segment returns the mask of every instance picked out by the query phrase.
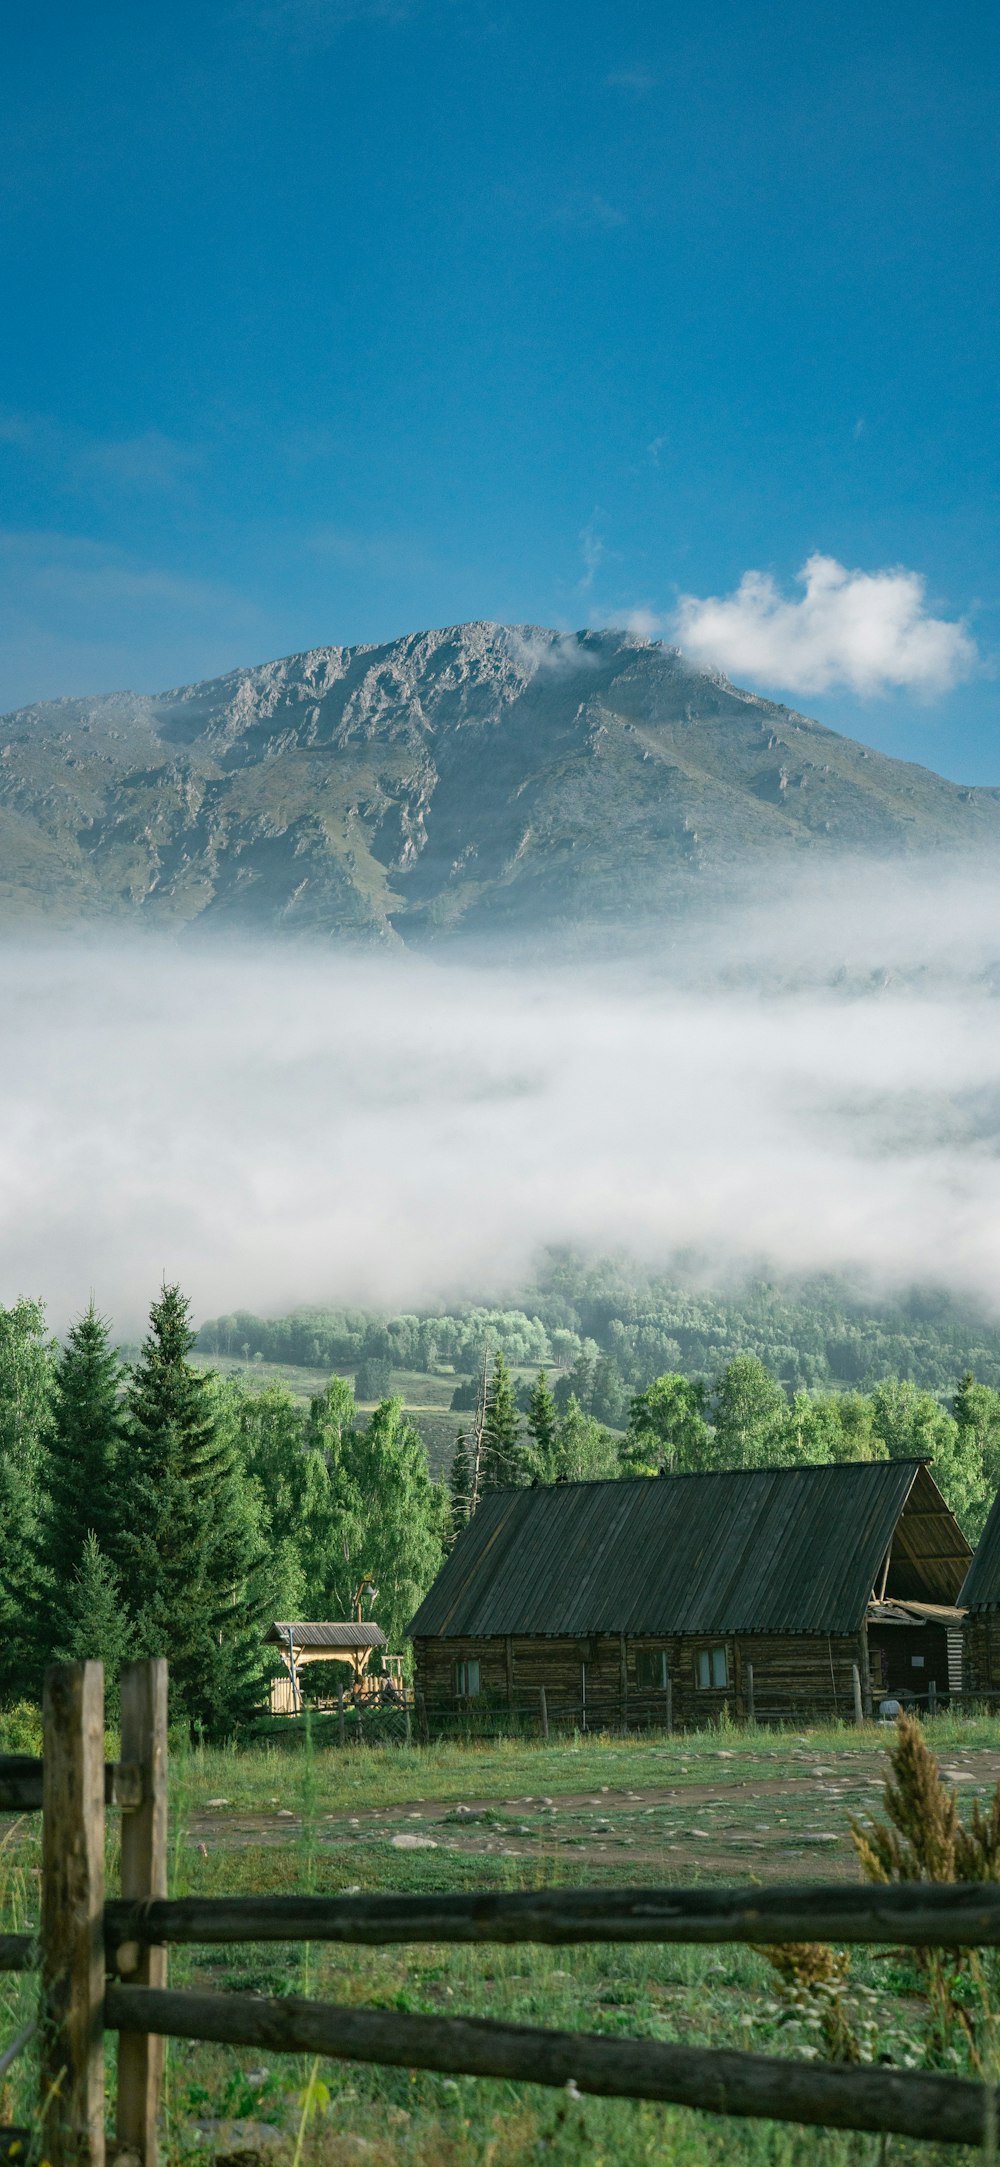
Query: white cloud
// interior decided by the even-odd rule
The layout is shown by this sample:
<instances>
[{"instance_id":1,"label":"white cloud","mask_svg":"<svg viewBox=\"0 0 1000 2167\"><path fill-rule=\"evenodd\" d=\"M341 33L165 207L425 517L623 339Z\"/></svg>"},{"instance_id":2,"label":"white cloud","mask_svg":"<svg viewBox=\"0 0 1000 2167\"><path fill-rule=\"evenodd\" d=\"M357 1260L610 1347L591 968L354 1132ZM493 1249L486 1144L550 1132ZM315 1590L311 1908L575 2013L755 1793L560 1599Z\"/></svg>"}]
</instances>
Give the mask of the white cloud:
<instances>
[{"instance_id":1,"label":"white cloud","mask_svg":"<svg viewBox=\"0 0 1000 2167\"><path fill-rule=\"evenodd\" d=\"M683 983L626 968L501 970L282 947L169 947L153 941L3 947L0 953L0 1301L24 1291L48 1295L58 1325L94 1293L132 1333L163 1272L181 1278L203 1316L239 1306L278 1310L297 1301L368 1301L403 1306L522 1284L540 1244L564 1240L599 1250L622 1246L654 1263L687 1249L721 1274L763 1263L781 1272L863 1268L884 1286L928 1281L1000 1300L1000 1010L992 991L1000 946L1000 885L995 875L952 875L936 862L904 878L845 866L841 882L813 881L685 941Z\"/></svg>"},{"instance_id":2,"label":"white cloud","mask_svg":"<svg viewBox=\"0 0 1000 2167\"><path fill-rule=\"evenodd\" d=\"M627 611L624 621L625 628L639 639L650 640L655 638L659 629L660 620L656 612L648 606L638 605Z\"/></svg>"},{"instance_id":3,"label":"white cloud","mask_svg":"<svg viewBox=\"0 0 1000 2167\"><path fill-rule=\"evenodd\" d=\"M515 666L522 671L527 679L544 672L560 676L597 666L597 655L583 643L579 633L566 631L553 632L545 628L526 626L503 627L508 651Z\"/></svg>"},{"instance_id":4,"label":"white cloud","mask_svg":"<svg viewBox=\"0 0 1000 2167\"><path fill-rule=\"evenodd\" d=\"M577 592L588 593L593 586L597 574L607 554L605 542L591 521L581 530L579 541L584 570L577 584Z\"/></svg>"},{"instance_id":5,"label":"white cloud","mask_svg":"<svg viewBox=\"0 0 1000 2167\"><path fill-rule=\"evenodd\" d=\"M863 696L900 688L924 694L942 693L974 671L978 651L963 622L935 616L926 609L926 582L920 573L899 566L870 572L848 569L833 558L815 552L796 576L805 591L798 600L785 597L769 573L746 571L735 593L721 597L681 596L670 632L693 663L718 668L733 678L799 694L817 694L843 685Z\"/></svg>"}]
</instances>

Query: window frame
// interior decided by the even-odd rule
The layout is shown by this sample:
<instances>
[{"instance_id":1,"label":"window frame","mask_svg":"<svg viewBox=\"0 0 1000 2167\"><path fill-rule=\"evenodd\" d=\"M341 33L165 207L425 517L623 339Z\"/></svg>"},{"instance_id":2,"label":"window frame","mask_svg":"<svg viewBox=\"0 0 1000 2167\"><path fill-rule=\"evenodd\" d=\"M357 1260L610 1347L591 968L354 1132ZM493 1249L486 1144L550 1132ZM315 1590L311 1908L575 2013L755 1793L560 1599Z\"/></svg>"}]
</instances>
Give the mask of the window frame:
<instances>
[{"instance_id":1,"label":"window frame","mask_svg":"<svg viewBox=\"0 0 1000 2167\"><path fill-rule=\"evenodd\" d=\"M636 1688L639 1693L665 1691L669 1678L668 1649L664 1646L657 1648L636 1650ZM644 1678L642 1674L643 1666L658 1665L658 1675L654 1678Z\"/></svg>"},{"instance_id":2,"label":"window frame","mask_svg":"<svg viewBox=\"0 0 1000 2167\"><path fill-rule=\"evenodd\" d=\"M481 1676L481 1659L477 1657L469 1657L464 1659L456 1659L454 1667L455 1695L458 1700L478 1698L482 1691ZM471 1683L471 1675L475 1672L475 1683Z\"/></svg>"},{"instance_id":3,"label":"window frame","mask_svg":"<svg viewBox=\"0 0 1000 2167\"><path fill-rule=\"evenodd\" d=\"M725 1692L731 1688L731 1670L729 1646L727 1642L706 1643L694 1650L694 1677L695 1689L700 1692ZM724 1676L721 1682L715 1676L716 1660L720 1655L722 1659ZM700 1674L703 1661L709 1674L704 1680Z\"/></svg>"}]
</instances>

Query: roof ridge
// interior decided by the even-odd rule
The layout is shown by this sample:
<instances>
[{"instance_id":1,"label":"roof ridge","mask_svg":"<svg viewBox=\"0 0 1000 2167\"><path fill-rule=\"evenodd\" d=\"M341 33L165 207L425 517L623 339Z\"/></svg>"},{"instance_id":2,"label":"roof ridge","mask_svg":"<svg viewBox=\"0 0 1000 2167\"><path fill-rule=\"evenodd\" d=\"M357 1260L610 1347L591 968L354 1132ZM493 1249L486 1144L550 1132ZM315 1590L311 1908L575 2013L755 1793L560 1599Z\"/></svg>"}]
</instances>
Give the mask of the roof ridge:
<instances>
[{"instance_id":1,"label":"roof ridge","mask_svg":"<svg viewBox=\"0 0 1000 2167\"><path fill-rule=\"evenodd\" d=\"M626 1475L544 1483L496 1485L486 1494L535 1494L539 1491L556 1491L617 1488L625 1481L631 1489L668 1480L674 1483L703 1481L734 1475L749 1477L786 1473L798 1474L836 1469L842 1472L905 1466L933 1466L932 1454L893 1456L885 1459L774 1463L758 1467L740 1466L683 1471L666 1476L660 1473L649 1475Z\"/></svg>"}]
</instances>

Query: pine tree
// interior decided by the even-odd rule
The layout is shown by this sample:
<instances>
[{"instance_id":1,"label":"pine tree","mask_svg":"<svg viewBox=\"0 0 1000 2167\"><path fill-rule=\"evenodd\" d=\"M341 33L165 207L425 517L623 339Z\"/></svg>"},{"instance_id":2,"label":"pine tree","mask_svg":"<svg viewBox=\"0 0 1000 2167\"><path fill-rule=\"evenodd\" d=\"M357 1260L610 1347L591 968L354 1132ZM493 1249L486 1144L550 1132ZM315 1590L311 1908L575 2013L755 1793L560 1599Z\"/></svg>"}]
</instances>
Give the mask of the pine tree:
<instances>
[{"instance_id":1,"label":"pine tree","mask_svg":"<svg viewBox=\"0 0 1000 2167\"><path fill-rule=\"evenodd\" d=\"M169 1656L174 1707L188 1719L218 1733L252 1710L262 1690L264 1593L261 1586L259 1540L230 1428L213 1401L212 1383L186 1361L194 1338L188 1319L190 1306L176 1285L166 1286L151 1311L151 1327L129 1389L122 1489L124 1516L118 1562L125 1601L135 1621L138 1652Z\"/></svg>"},{"instance_id":2,"label":"pine tree","mask_svg":"<svg viewBox=\"0 0 1000 2167\"><path fill-rule=\"evenodd\" d=\"M109 1342L109 1326L91 1304L85 1314L71 1328L56 1368L51 1427L47 1442L40 1535L40 1565L43 1576L57 1589L66 1589L78 1571L89 1532L93 1534L105 1562L116 1549L120 1495L119 1460L122 1448L123 1420L120 1398L125 1369ZM50 1648L59 1624L58 1605L47 1605Z\"/></svg>"},{"instance_id":3,"label":"pine tree","mask_svg":"<svg viewBox=\"0 0 1000 2167\"><path fill-rule=\"evenodd\" d=\"M470 1498L471 1474L464 1431L460 1429L457 1433L449 1480L452 1528L453 1538L457 1539L470 1517Z\"/></svg>"},{"instance_id":4,"label":"pine tree","mask_svg":"<svg viewBox=\"0 0 1000 2167\"><path fill-rule=\"evenodd\" d=\"M82 1541L79 1564L59 1602L59 1639L52 1652L56 1661L98 1660L104 1662L106 1675L106 1706L113 1717L117 1706L119 1669L130 1653L134 1632L123 1608L116 1575L103 1554L95 1531L91 1528Z\"/></svg>"},{"instance_id":5,"label":"pine tree","mask_svg":"<svg viewBox=\"0 0 1000 2167\"><path fill-rule=\"evenodd\" d=\"M39 1586L38 1550L40 1501L45 1448L50 1422L55 1348L47 1333L43 1308L35 1301L19 1300L9 1310L0 1306L0 1686L0 1698L39 1685L43 1651L33 1626L40 1610L47 1605L48 1589Z\"/></svg>"},{"instance_id":6,"label":"pine tree","mask_svg":"<svg viewBox=\"0 0 1000 2167\"><path fill-rule=\"evenodd\" d=\"M540 1481L548 1483L555 1479L558 1413L545 1369L540 1369L530 1395L527 1416L527 1428L531 1439L530 1458L533 1472Z\"/></svg>"},{"instance_id":7,"label":"pine tree","mask_svg":"<svg viewBox=\"0 0 1000 2167\"><path fill-rule=\"evenodd\" d=\"M523 1478L524 1470L523 1448L520 1441L520 1417L503 1352L498 1352L495 1358L487 1413L484 1427L483 1478L484 1487L498 1487L516 1484Z\"/></svg>"}]
</instances>

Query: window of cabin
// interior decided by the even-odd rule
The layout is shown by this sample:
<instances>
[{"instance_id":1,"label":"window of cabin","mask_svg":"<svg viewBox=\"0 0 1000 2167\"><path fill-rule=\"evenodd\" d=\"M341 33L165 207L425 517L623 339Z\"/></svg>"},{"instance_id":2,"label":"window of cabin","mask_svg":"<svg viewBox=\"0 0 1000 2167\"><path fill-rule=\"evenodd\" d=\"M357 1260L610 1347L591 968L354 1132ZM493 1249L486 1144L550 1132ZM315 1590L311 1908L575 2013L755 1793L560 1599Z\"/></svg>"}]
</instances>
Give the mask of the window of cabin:
<instances>
[{"instance_id":1,"label":"window of cabin","mask_svg":"<svg viewBox=\"0 0 1000 2167\"><path fill-rule=\"evenodd\" d=\"M455 1674L456 1695L461 1698L478 1696L481 1690L480 1675L480 1659L468 1659L455 1664Z\"/></svg>"},{"instance_id":2,"label":"window of cabin","mask_svg":"<svg viewBox=\"0 0 1000 2167\"><path fill-rule=\"evenodd\" d=\"M696 1684L699 1689L725 1689L729 1684L727 1651L725 1644L697 1649L695 1660L695 1672Z\"/></svg>"},{"instance_id":3,"label":"window of cabin","mask_svg":"<svg viewBox=\"0 0 1000 2167\"><path fill-rule=\"evenodd\" d=\"M668 1675L666 1649L638 1650L636 1658L636 1679L638 1689L650 1691L666 1688Z\"/></svg>"}]
</instances>

